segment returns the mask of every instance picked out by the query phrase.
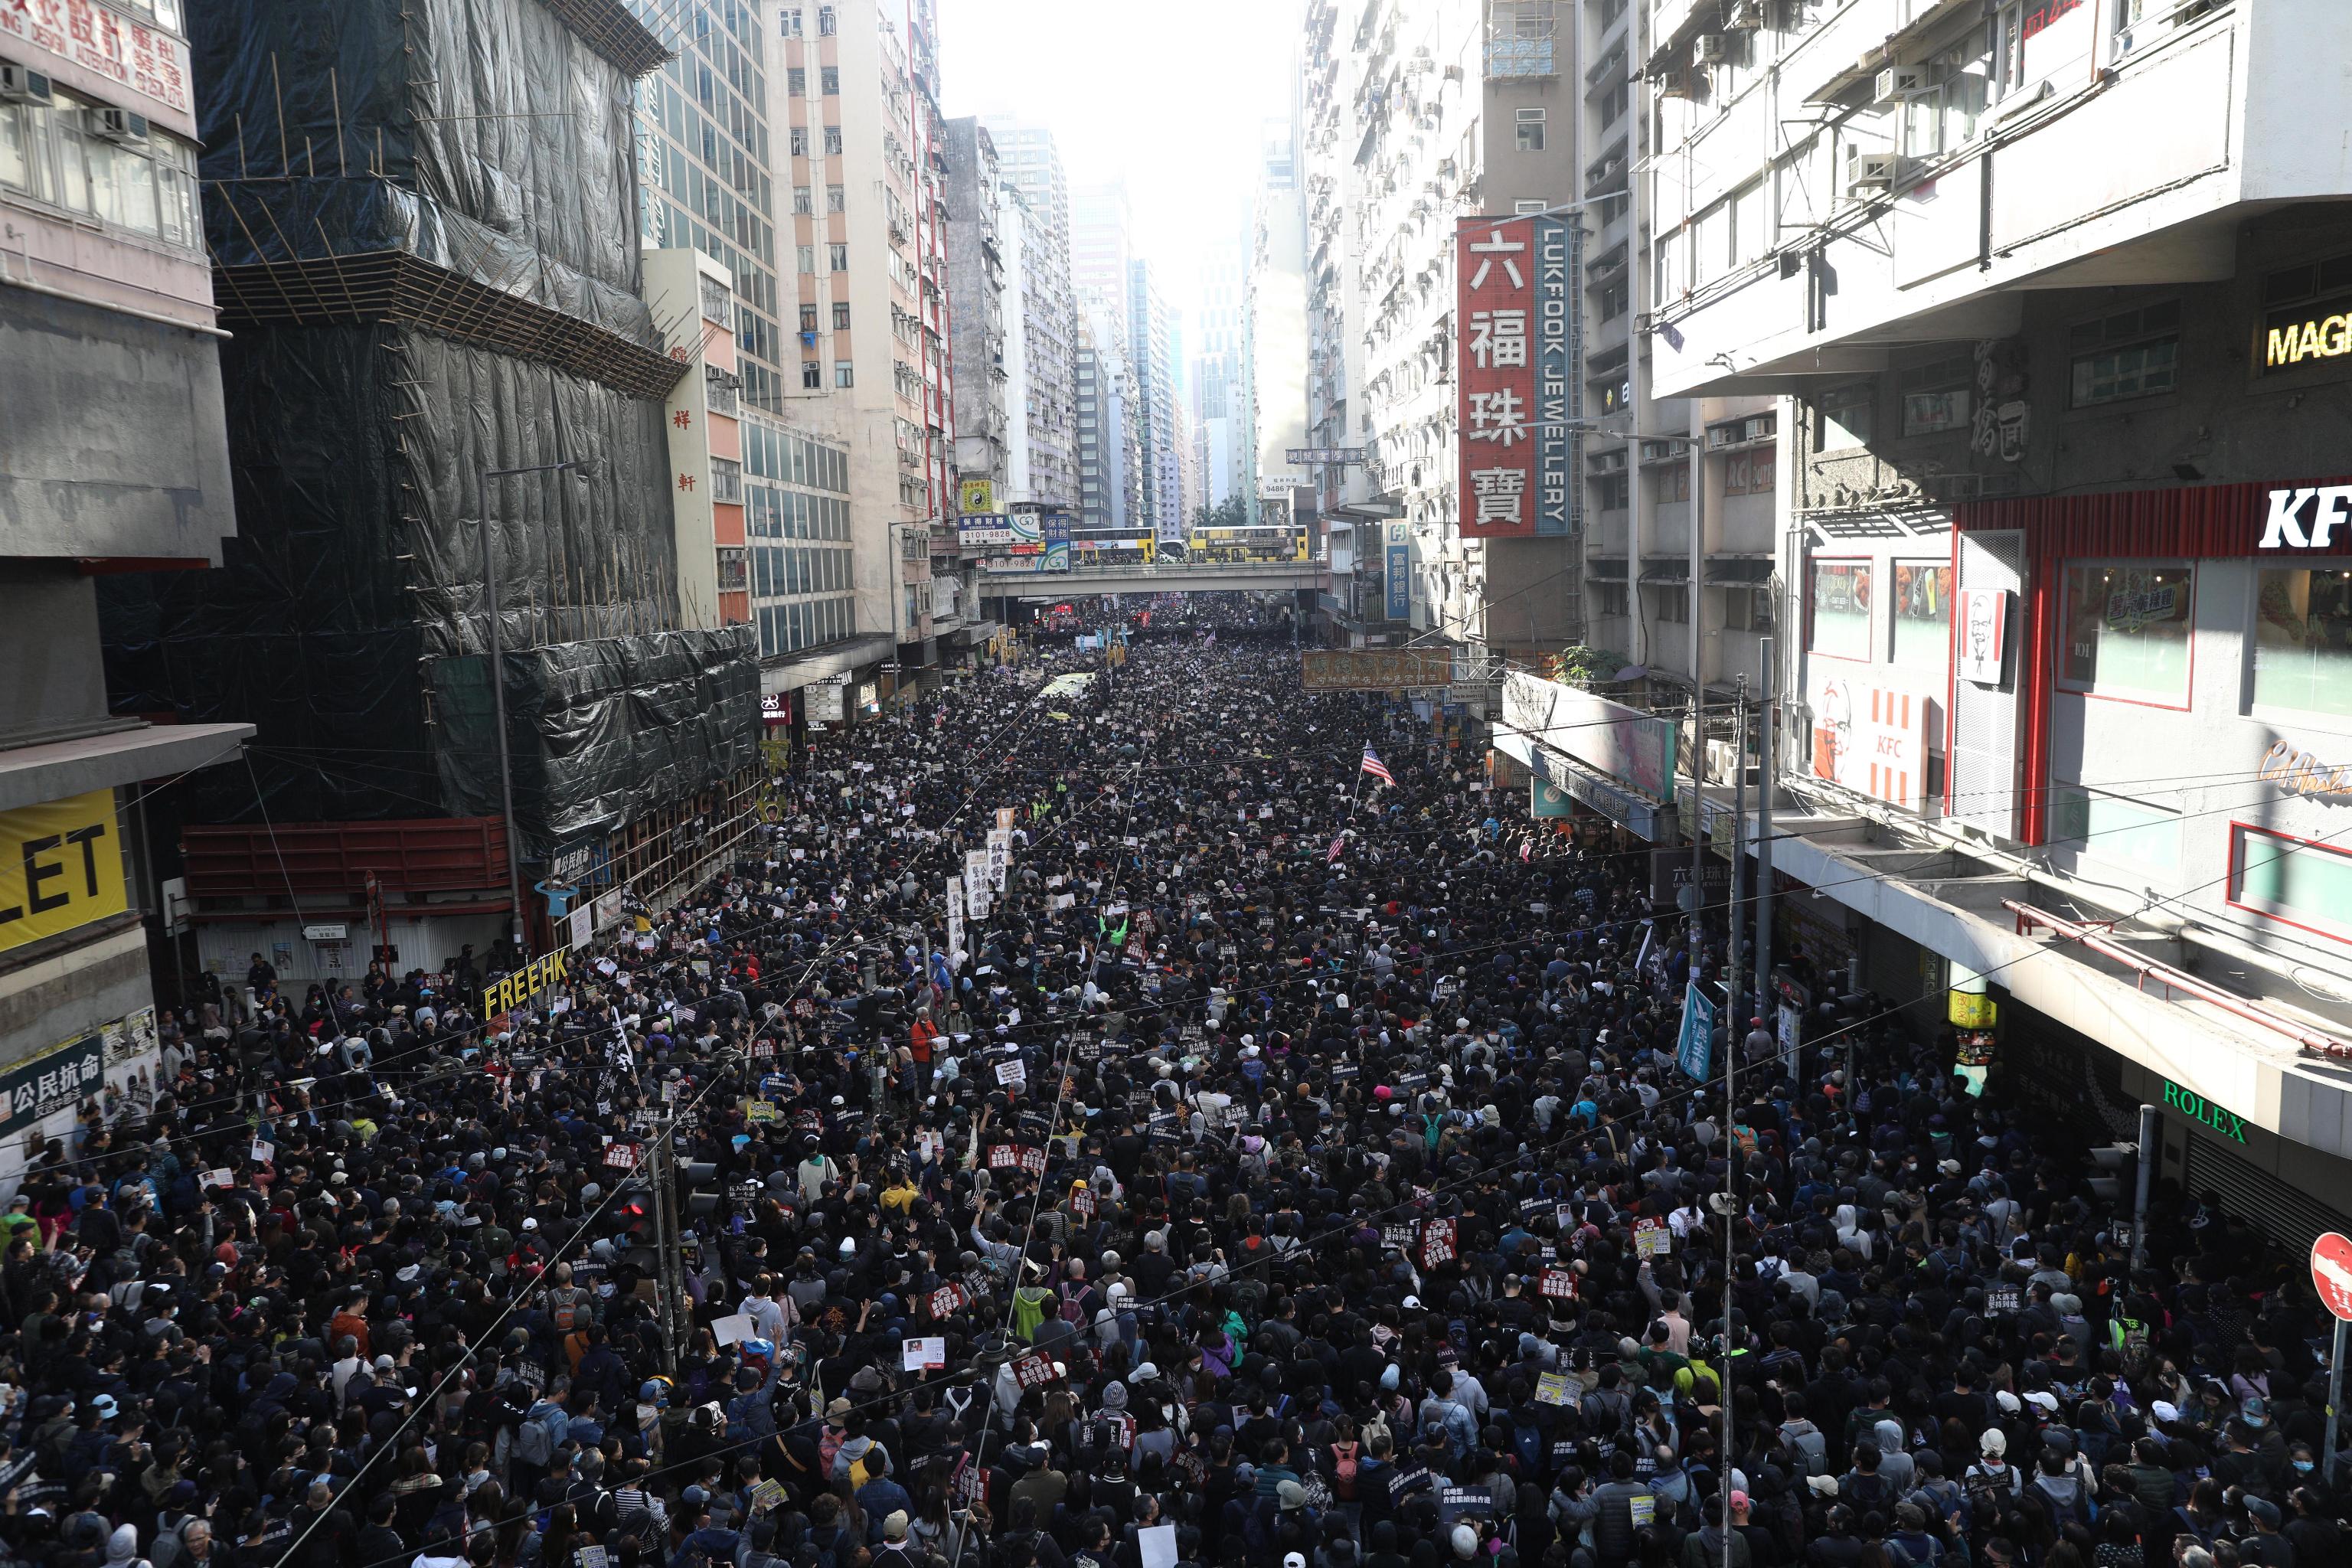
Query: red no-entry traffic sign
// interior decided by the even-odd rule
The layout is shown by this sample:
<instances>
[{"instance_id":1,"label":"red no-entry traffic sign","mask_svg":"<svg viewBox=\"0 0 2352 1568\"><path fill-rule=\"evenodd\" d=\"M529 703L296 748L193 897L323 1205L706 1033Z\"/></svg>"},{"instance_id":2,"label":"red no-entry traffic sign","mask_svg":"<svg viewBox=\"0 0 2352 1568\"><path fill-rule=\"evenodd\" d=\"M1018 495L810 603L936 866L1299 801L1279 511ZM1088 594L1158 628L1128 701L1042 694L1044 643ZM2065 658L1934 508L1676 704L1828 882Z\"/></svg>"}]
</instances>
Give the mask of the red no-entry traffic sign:
<instances>
[{"instance_id":1,"label":"red no-entry traffic sign","mask_svg":"<svg viewBox=\"0 0 2352 1568\"><path fill-rule=\"evenodd\" d=\"M2321 1235L2315 1243L2310 1259L2313 1281L2326 1308L2337 1319L2352 1322L2352 1240L2340 1234L2331 1232Z\"/></svg>"}]
</instances>

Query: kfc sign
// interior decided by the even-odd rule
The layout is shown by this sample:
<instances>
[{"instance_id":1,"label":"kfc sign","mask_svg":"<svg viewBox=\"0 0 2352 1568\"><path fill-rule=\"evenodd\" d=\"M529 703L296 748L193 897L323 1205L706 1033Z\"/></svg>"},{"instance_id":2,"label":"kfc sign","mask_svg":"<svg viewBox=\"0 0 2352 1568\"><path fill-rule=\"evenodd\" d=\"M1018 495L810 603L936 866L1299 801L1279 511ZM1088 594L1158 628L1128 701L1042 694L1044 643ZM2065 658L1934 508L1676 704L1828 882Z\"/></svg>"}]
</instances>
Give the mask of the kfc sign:
<instances>
[{"instance_id":1,"label":"kfc sign","mask_svg":"<svg viewBox=\"0 0 2352 1568\"><path fill-rule=\"evenodd\" d=\"M2306 550L2315 552L2352 552L2352 485L2312 488L2284 488L2269 489L2264 531L2259 542L2260 550ZM2343 542L2337 544L2335 536L2339 525L2346 531Z\"/></svg>"}]
</instances>

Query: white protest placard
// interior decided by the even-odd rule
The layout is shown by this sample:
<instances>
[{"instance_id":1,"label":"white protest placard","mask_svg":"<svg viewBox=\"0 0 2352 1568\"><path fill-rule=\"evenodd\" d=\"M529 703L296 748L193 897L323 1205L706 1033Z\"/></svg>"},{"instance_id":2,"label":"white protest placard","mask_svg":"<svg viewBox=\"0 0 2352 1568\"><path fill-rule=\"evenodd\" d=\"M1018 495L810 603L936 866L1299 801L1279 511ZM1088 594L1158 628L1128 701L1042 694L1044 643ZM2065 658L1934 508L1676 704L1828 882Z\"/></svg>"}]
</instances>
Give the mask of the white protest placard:
<instances>
[{"instance_id":1,"label":"white protest placard","mask_svg":"<svg viewBox=\"0 0 2352 1568\"><path fill-rule=\"evenodd\" d=\"M713 1335L718 1344L722 1347L739 1343L754 1337L754 1323L748 1314L733 1314L717 1319L712 1325Z\"/></svg>"},{"instance_id":2,"label":"white protest placard","mask_svg":"<svg viewBox=\"0 0 2352 1568\"><path fill-rule=\"evenodd\" d=\"M274 1144L256 1137L250 1145L249 1157L253 1163L260 1164L270 1163L274 1158L275 1149Z\"/></svg>"},{"instance_id":3,"label":"white protest placard","mask_svg":"<svg viewBox=\"0 0 2352 1568\"><path fill-rule=\"evenodd\" d=\"M902 1342L903 1369L911 1372L943 1370L946 1364L945 1338L939 1336L904 1339Z\"/></svg>"},{"instance_id":4,"label":"white protest placard","mask_svg":"<svg viewBox=\"0 0 2352 1568\"><path fill-rule=\"evenodd\" d=\"M201 1172L199 1179L200 1187L207 1188L215 1186L227 1187L234 1185L234 1174L228 1168L215 1168Z\"/></svg>"},{"instance_id":5,"label":"white protest placard","mask_svg":"<svg viewBox=\"0 0 2352 1568\"><path fill-rule=\"evenodd\" d=\"M1146 1527L1137 1531L1141 1568L1174 1568L1179 1560L1176 1541L1176 1527L1172 1523Z\"/></svg>"},{"instance_id":6,"label":"white protest placard","mask_svg":"<svg viewBox=\"0 0 2352 1568\"><path fill-rule=\"evenodd\" d=\"M1016 1058L998 1064L995 1070L996 1079L1002 1087L1017 1088L1025 1085L1025 1065L1021 1058Z\"/></svg>"}]
</instances>

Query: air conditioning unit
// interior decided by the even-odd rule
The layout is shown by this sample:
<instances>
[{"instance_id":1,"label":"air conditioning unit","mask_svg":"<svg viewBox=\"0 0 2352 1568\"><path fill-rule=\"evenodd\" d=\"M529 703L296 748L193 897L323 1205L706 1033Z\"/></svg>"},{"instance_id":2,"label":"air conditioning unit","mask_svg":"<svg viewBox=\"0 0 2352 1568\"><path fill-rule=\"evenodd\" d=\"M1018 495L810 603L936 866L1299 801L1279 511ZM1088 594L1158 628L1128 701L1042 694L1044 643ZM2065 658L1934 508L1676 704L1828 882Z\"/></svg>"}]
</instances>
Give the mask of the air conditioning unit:
<instances>
[{"instance_id":1,"label":"air conditioning unit","mask_svg":"<svg viewBox=\"0 0 2352 1568\"><path fill-rule=\"evenodd\" d=\"M16 63L0 61L0 102L25 103L47 107L54 100L49 76Z\"/></svg>"},{"instance_id":2,"label":"air conditioning unit","mask_svg":"<svg viewBox=\"0 0 2352 1568\"><path fill-rule=\"evenodd\" d=\"M1731 57L1731 46L1728 35L1719 32L1699 34L1696 42L1696 58L1702 64L1711 65L1726 63Z\"/></svg>"},{"instance_id":3,"label":"air conditioning unit","mask_svg":"<svg viewBox=\"0 0 2352 1568\"><path fill-rule=\"evenodd\" d=\"M1896 175L1897 155L1890 152L1870 152L1855 149L1849 152L1846 166L1846 190L1850 196L1891 187Z\"/></svg>"},{"instance_id":4,"label":"air conditioning unit","mask_svg":"<svg viewBox=\"0 0 2352 1568\"><path fill-rule=\"evenodd\" d=\"M1880 70L1874 79L1874 102L1883 105L1918 97L1931 90L1933 86L1929 72L1922 66L1885 68Z\"/></svg>"},{"instance_id":5,"label":"air conditioning unit","mask_svg":"<svg viewBox=\"0 0 2352 1568\"><path fill-rule=\"evenodd\" d=\"M124 144L145 144L149 136L149 123L145 117L123 109L100 105L89 109L88 124L91 132L108 141Z\"/></svg>"}]
</instances>

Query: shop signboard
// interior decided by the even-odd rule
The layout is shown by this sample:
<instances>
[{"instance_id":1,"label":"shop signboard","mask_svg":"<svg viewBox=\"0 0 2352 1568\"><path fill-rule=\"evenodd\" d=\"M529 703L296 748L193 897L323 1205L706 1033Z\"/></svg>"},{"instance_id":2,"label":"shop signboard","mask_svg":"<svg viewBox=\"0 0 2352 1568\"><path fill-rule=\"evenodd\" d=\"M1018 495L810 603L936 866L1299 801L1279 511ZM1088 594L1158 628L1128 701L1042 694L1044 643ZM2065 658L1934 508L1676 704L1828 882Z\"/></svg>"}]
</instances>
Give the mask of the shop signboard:
<instances>
[{"instance_id":1,"label":"shop signboard","mask_svg":"<svg viewBox=\"0 0 2352 1568\"><path fill-rule=\"evenodd\" d=\"M1394 521L1384 523L1383 548L1384 617L1391 621L1408 621L1411 616L1411 536L1409 524Z\"/></svg>"},{"instance_id":2,"label":"shop signboard","mask_svg":"<svg viewBox=\"0 0 2352 1568\"><path fill-rule=\"evenodd\" d=\"M1578 230L1559 217L1463 219L1456 225L1458 491L1461 498L1460 531L1464 538L1526 537L1570 531L1573 512L1572 420L1580 374L1574 363L1576 317L1570 302Z\"/></svg>"},{"instance_id":3,"label":"shop signboard","mask_svg":"<svg viewBox=\"0 0 2352 1568\"><path fill-rule=\"evenodd\" d=\"M13 1066L0 1075L0 1092L5 1095L5 1111L0 1111L0 1139L37 1125L54 1112L72 1109L87 1096L98 1093L104 1079L105 1042L102 1035L95 1034L58 1045Z\"/></svg>"},{"instance_id":4,"label":"shop signboard","mask_svg":"<svg viewBox=\"0 0 2352 1568\"><path fill-rule=\"evenodd\" d=\"M816 682L804 689L804 709L807 721L813 724L839 724L845 720L845 679L838 677Z\"/></svg>"},{"instance_id":5,"label":"shop signboard","mask_svg":"<svg viewBox=\"0 0 2352 1568\"><path fill-rule=\"evenodd\" d=\"M1450 685L1454 677L1453 651L1445 648L1407 647L1351 650L1340 649L1304 650L1301 655L1302 687L1308 691L1393 691L1434 689Z\"/></svg>"},{"instance_id":6,"label":"shop signboard","mask_svg":"<svg viewBox=\"0 0 2352 1568\"><path fill-rule=\"evenodd\" d=\"M1573 815L1572 797L1564 788L1541 779L1531 779L1531 816L1538 819L1567 818Z\"/></svg>"},{"instance_id":7,"label":"shop signboard","mask_svg":"<svg viewBox=\"0 0 2352 1568\"><path fill-rule=\"evenodd\" d=\"M127 898L112 789L99 789L61 800L0 812L0 952L125 912Z\"/></svg>"},{"instance_id":8,"label":"shop signboard","mask_svg":"<svg viewBox=\"0 0 2352 1568\"><path fill-rule=\"evenodd\" d=\"M1504 722L1543 747L1567 754L1661 804L1673 802L1677 735L1675 723L1576 688L1515 671L1505 676L1502 696Z\"/></svg>"},{"instance_id":9,"label":"shop signboard","mask_svg":"<svg viewBox=\"0 0 2352 1568\"><path fill-rule=\"evenodd\" d=\"M168 32L143 25L89 0L0 0L0 35L45 48L184 116L192 113L190 47Z\"/></svg>"},{"instance_id":10,"label":"shop signboard","mask_svg":"<svg viewBox=\"0 0 2352 1568\"><path fill-rule=\"evenodd\" d=\"M1999 687L2005 674L2009 595L2006 590L1981 588L1963 589L1958 596L1959 626L1955 670L1958 679L1979 686Z\"/></svg>"}]
</instances>

